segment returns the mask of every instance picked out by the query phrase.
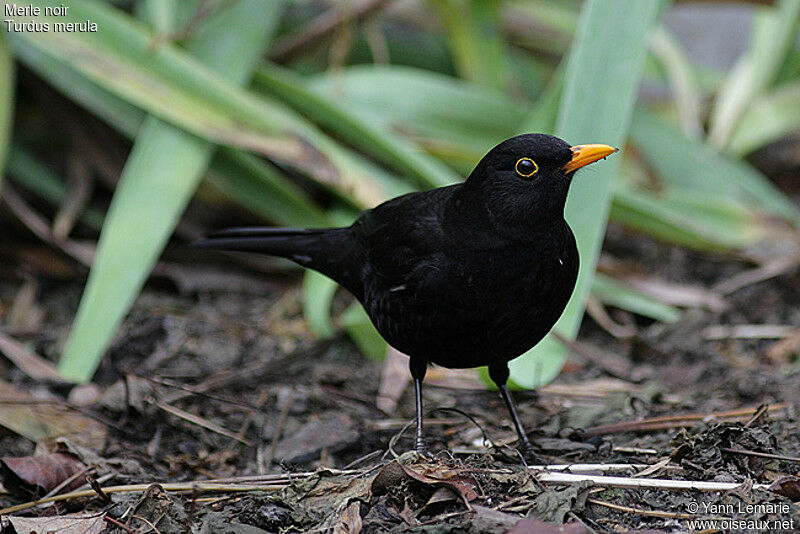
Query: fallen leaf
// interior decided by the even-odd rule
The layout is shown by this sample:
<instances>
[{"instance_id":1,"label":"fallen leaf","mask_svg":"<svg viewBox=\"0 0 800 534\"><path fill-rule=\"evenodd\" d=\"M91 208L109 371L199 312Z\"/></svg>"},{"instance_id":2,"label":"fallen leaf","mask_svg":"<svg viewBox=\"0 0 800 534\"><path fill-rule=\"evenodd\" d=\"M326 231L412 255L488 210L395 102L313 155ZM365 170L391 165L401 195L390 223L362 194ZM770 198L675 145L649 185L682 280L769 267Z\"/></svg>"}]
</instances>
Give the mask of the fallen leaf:
<instances>
[{"instance_id":1,"label":"fallen leaf","mask_svg":"<svg viewBox=\"0 0 800 534\"><path fill-rule=\"evenodd\" d=\"M68 534L100 534L108 526L103 519L103 514L88 516L84 515L49 517L27 517L5 516L0 524L4 533L8 524L16 532L22 534L45 534L49 533Z\"/></svg>"},{"instance_id":2,"label":"fallen leaf","mask_svg":"<svg viewBox=\"0 0 800 534\"><path fill-rule=\"evenodd\" d=\"M505 534L583 534L592 532L586 526L576 521L574 521L564 524L557 524L549 523L533 518L526 518L521 520L510 530Z\"/></svg>"},{"instance_id":3,"label":"fallen leaf","mask_svg":"<svg viewBox=\"0 0 800 534\"><path fill-rule=\"evenodd\" d=\"M51 453L36 456L16 457L5 457L0 460L0 466L3 472L4 485L7 490L23 497L29 497L33 495L43 496L74 475L84 470L86 466L73 455L62 453ZM84 477L77 477L73 482L64 488L65 492L76 488L86 482Z\"/></svg>"},{"instance_id":4,"label":"fallen leaf","mask_svg":"<svg viewBox=\"0 0 800 534\"><path fill-rule=\"evenodd\" d=\"M371 486L373 494L378 495L385 493L399 484L404 480L412 480L427 486L442 487L448 488L461 498L465 506L469 507L469 502L478 498L475 481L471 477L465 476L456 470L445 468L441 465L429 464L417 464L414 469L399 462L393 461L383 467L373 480Z\"/></svg>"},{"instance_id":5,"label":"fallen leaf","mask_svg":"<svg viewBox=\"0 0 800 534\"><path fill-rule=\"evenodd\" d=\"M333 531L334 534L359 534L362 529L362 519L360 513L360 503L357 501L352 501L345 509L334 526Z\"/></svg>"},{"instance_id":6,"label":"fallen leaf","mask_svg":"<svg viewBox=\"0 0 800 534\"><path fill-rule=\"evenodd\" d=\"M788 498L794 502L800 501L800 478L793 476L784 476L774 481L769 487L769 491L770 491Z\"/></svg>"},{"instance_id":7,"label":"fallen leaf","mask_svg":"<svg viewBox=\"0 0 800 534\"><path fill-rule=\"evenodd\" d=\"M544 521L556 523L563 523L570 512L580 512L584 509L589 490L595 485L590 482L581 482L561 490L556 490L546 489L536 497L532 511L532 514ZM529 532L537 532L532 530Z\"/></svg>"},{"instance_id":8,"label":"fallen leaf","mask_svg":"<svg viewBox=\"0 0 800 534\"><path fill-rule=\"evenodd\" d=\"M32 379L39 381L43 381L63 384L67 382L58 371L55 365L34 352L26 348L23 344L7 335L0 333L0 353L4 354L15 366Z\"/></svg>"},{"instance_id":9,"label":"fallen leaf","mask_svg":"<svg viewBox=\"0 0 800 534\"><path fill-rule=\"evenodd\" d=\"M60 437L67 437L75 443L98 450L104 449L107 432L105 427L97 421L74 411L56 402L48 403L36 398L4 381L0 380L0 425L37 443Z\"/></svg>"}]
</instances>

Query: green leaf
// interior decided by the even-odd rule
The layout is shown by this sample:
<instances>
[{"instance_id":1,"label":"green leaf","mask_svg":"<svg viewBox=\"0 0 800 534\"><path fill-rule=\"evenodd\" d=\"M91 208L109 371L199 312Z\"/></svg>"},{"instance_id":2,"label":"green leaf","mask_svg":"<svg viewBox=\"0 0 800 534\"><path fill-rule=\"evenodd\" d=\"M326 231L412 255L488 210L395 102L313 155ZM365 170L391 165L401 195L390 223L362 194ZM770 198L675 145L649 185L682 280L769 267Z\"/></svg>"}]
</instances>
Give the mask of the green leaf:
<instances>
[{"instance_id":1,"label":"green leaf","mask_svg":"<svg viewBox=\"0 0 800 534\"><path fill-rule=\"evenodd\" d=\"M703 133L703 129L700 117L701 101L699 91L695 82L693 68L689 60L679 44L664 26L657 26L651 37L650 46L653 56L663 66L666 76L684 133L693 140L699 140Z\"/></svg>"},{"instance_id":2,"label":"green leaf","mask_svg":"<svg viewBox=\"0 0 800 534\"><path fill-rule=\"evenodd\" d=\"M423 154L415 147L380 126L372 124L334 102L323 94L306 87L305 80L276 65L270 65L257 71L254 80L256 86L289 103L317 123L335 132L354 146L407 174L420 188L432 188L450 184L459 181L459 177L438 161Z\"/></svg>"},{"instance_id":3,"label":"green leaf","mask_svg":"<svg viewBox=\"0 0 800 534\"><path fill-rule=\"evenodd\" d=\"M688 192L673 191L667 195L658 196L628 189L621 189L616 192L611 209L611 218L617 223L668 242L701 250L722 251L740 249L755 242L765 235L766 228L752 210L723 196L698 191Z\"/></svg>"},{"instance_id":4,"label":"green leaf","mask_svg":"<svg viewBox=\"0 0 800 534\"><path fill-rule=\"evenodd\" d=\"M757 11L753 27L750 47L733 69L718 93L709 119L710 127L708 139L710 144L718 149L725 149L734 133L740 126L740 120L754 98L772 84L778 74L787 55L797 38L797 23L800 16L800 0L777 0L775 7L762 7Z\"/></svg>"},{"instance_id":5,"label":"green leaf","mask_svg":"<svg viewBox=\"0 0 800 534\"><path fill-rule=\"evenodd\" d=\"M175 27L177 8L177 0L142 0L136 4L137 14L138 18L148 21L153 29L157 32L163 34L173 31ZM196 8L199 2L194 1L184 1L185 4L189 4Z\"/></svg>"},{"instance_id":6,"label":"green leaf","mask_svg":"<svg viewBox=\"0 0 800 534\"><path fill-rule=\"evenodd\" d=\"M740 155L746 155L770 143L778 140L786 136L800 131L800 81L793 81L769 93L757 96L742 115L739 125L731 139L728 148L731 152Z\"/></svg>"},{"instance_id":7,"label":"green leaf","mask_svg":"<svg viewBox=\"0 0 800 534\"><path fill-rule=\"evenodd\" d=\"M8 44L3 34L0 32L0 187L2 184L3 172L5 168L6 156L11 136L11 126L14 102L14 76L13 63Z\"/></svg>"},{"instance_id":8,"label":"green leaf","mask_svg":"<svg viewBox=\"0 0 800 534\"><path fill-rule=\"evenodd\" d=\"M301 189L287 179L272 166L247 153L231 149L221 148L217 152L211 166L211 170L206 177L211 184L227 196L256 213L278 224L290 226L310 226L315 227L329 226L331 222L327 214L310 200Z\"/></svg>"},{"instance_id":9,"label":"green leaf","mask_svg":"<svg viewBox=\"0 0 800 534\"><path fill-rule=\"evenodd\" d=\"M222 147L216 151L208 178L215 187L229 197L242 203L251 210L279 224L294 225L327 225L327 218L320 209L313 205L304 193L281 173L276 172L274 168L259 159L235 149ZM112 127L128 137L133 139L147 117L143 111L100 87L64 63L32 48L23 47L18 52L18 56L25 65L73 100L102 119Z\"/></svg>"},{"instance_id":10,"label":"green leaf","mask_svg":"<svg viewBox=\"0 0 800 534\"><path fill-rule=\"evenodd\" d=\"M549 133L555 131L564 85L564 68L565 62L561 65L537 100L531 107L520 129L517 133L530 133L534 132L545 133Z\"/></svg>"},{"instance_id":11,"label":"green leaf","mask_svg":"<svg viewBox=\"0 0 800 534\"><path fill-rule=\"evenodd\" d=\"M214 146L208 142L154 117L148 117L138 134L114 195L98 244L96 257L69 337L59 367L66 378L86 382L92 377L114 333L135 299L195 190L211 158ZM233 5L204 22L204 26L188 45L190 51L216 71L236 83L243 84L262 53L282 7L278 2L270 4L267 11L259 0L246 0ZM210 48L203 40L211 40L216 45ZM238 39L229 38L234 32ZM102 33L112 30L107 26ZM217 47L226 47L224 53Z\"/></svg>"},{"instance_id":12,"label":"green leaf","mask_svg":"<svg viewBox=\"0 0 800 534\"><path fill-rule=\"evenodd\" d=\"M331 338L337 332L331 320L330 310L333 297L338 287L337 283L324 275L308 269L304 274L303 281L303 311L304 317L313 334L322 339Z\"/></svg>"},{"instance_id":13,"label":"green leaf","mask_svg":"<svg viewBox=\"0 0 800 534\"><path fill-rule=\"evenodd\" d=\"M507 61L505 57L505 45L500 33L500 10L501 2L497 0L429 0L429 4L438 15L443 24L458 71L463 78L484 86L503 90L506 85L506 75Z\"/></svg>"},{"instance_id":14,"label":"green leaf","mask_svg":"<svg viewBox=\"0 0 800 534\"><path fill-rule=\"evenodd\" d=\"M706 145L694 143L675 128L653 114L640 108L636 112L631 129L631 138L644 158L658 174L667 188L700 191L719 195L721 191L726 196L774 215L781 216L796 224L800 223L800 209L767 179L744 161L718 153Z\"/></svg>"},{"instance_id":15,"label":"green leaf","mask_svg":"<svg viewBox=\"0 0 800 534\"><path fill-rule=\"evenodd\" d=\"M664 3L660 0L642 0L635 2L623 0L588 0L584 5L566 71L563 94L555 134L573 144L599 142L620 146L625 141L633 110L646 52L647 40ZM574 337L582 319L604 233L611 201L614 178L619 167L619 154L577 175L572 183L565 214L575 234L581 258L581 268L573 296L555 328L567 337ZM548 335L540 344L525 355L510 362L511 376L514 383L523 387L532 388L551 381L561 369L564 359L564 348Z\"/></svg>"},{"instance_id":16,"label":"green leaf","mask_svg":"<svg viewBox=\"0 0 800 534\"><path fill-rule=\"evenodd\" d=\"M326 95L336 104L357 114L365 120L403 133L422 144L427 151L468 173L490 147L515 134L525 116L526 108L514 102L503 93L435 73L407 67L389 66L357 66L344 69L334 78L326 75L314 77L310 83L312 88Z\"/></svg>"},{"instance_id":17,"label":"green leaf","mask_svg":"<svg viewBox=\"0 0 800 534\"><path fill-rule=\"evenodd\" d=\"M375 328L366 312L359 302L353 302L340 317L340 323L354 342L355 342L361 352L369 358L382 360L385 356L388 345Z\"/></svg>"},{"instance_id":18,"label":"green leaf","mask_svg":"<svg viewBox=\"0 0 800 534\"><path fill-rule=\"evenodd\" d=\"M669 323L677 321L680 317L680 310L674 307L628 287L616 280L600 273L595 273L591 293L604 303L659 321Z\"/></svg>"},{"instance_id":19,"label":"green leaf","mask_svg":"<svg viewBox=\"0 0 800 534\"><path fill-rule=\"evenodd\" d=\"M85 0L73 0L67 15L55 18L37 17L37 22L60 23L95 21L102 32L55 32L9 34L16 52L25 55L24 48L34 48L65 63L103 88L163 120L216 143L257 151L302 171L340 195L343 200L353 199L362 206L370 206L388 197L407 192L410 188L385 171L339 146L307 121L278 102L255 96L231 83L227 77L205 66L175 45L160 41L146 28L133 22L122 12L102 3ZM239 33L239 29L219 36L219 46L207 45L203 52L213 55L213 59L236 64L239 58L235 55L225 57L225 44Z\"/></svg>"}]
</instances>

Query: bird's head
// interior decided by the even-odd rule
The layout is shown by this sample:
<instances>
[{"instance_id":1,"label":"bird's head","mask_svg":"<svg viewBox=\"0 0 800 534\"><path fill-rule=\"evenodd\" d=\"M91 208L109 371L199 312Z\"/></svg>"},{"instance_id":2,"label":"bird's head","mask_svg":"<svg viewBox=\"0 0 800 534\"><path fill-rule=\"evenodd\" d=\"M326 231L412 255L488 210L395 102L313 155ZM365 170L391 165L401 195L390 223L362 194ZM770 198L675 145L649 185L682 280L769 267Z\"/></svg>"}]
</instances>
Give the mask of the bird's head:
<instances>
[{"instance_id":1,"label":"bird's head","mask_svg":"<svg viewBox=\"0 0 800 534\"><path fill-rule=\"evenodd\" d=\"M572 177L576 171L584 166L601 159L617 151L614 147L602 144L589 144L572 146L560 138L544 134L524 134L506 140L496 146L483 157L464 184L464 194L481 199L495 226L516 225L527 223L540 223L543 219L556 221L563 217L563 211Z\"/></svg>"}]
</instances>

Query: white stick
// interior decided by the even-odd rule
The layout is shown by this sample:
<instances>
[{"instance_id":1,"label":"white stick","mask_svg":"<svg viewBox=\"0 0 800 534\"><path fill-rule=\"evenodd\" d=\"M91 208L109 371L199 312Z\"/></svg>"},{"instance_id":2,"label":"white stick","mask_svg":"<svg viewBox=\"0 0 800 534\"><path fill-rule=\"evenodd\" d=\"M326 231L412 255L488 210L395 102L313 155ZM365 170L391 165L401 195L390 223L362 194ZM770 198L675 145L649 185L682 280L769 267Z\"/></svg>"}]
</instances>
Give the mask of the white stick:
<instances>
[{"instance_id":1,"label":"white stick","mask_svg":"<svg viewBox=\"0 0 800 534\"><path fill-rule=\"evenodd\" d=\"M623 471L634 470L638 471L652 467L652 464L630 464L626 463L614 464L596 464L588 463L586 464L554 464L541 466L537 465L528 466L530 470L539 471L567 471L573 473L585 473L594 471L607 472ZM663 468L667 470L673 469L676 470L682 469L678 466L672 466L668 465Z\"/></svg>"},{"instance_id":2,"label":"white stick","mask_svg":"<svg viewBox=\"0 0 800 534\"><path fill-rule=\"evenodd\" d=\"M720 482L695 481L660 479L652 479L596 475L541 472L535 476L541 482L547 484L568 484L589 481L599 486L629 488L644 488L670 490L693 490L710 492L719 491L730 491L740 488L743 484ZM752 489L763 490L769 490L769 484L755 484Z\"/></svg>"}]
</instances>

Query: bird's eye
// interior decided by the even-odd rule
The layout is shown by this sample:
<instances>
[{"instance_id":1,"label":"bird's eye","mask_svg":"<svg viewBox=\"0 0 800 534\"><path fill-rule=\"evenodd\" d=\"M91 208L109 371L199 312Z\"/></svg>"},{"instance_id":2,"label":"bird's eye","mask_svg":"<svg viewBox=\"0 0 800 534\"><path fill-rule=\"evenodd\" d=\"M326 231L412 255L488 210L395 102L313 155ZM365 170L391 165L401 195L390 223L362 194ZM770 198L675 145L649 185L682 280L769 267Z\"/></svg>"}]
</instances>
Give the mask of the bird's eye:
<instances>
[{"instance_id":1,"label":"bird's eye","mask_svg":"<svg viewBox=\"0 0 800 534\"><path fill-rule=\"evenodd\" d=\"M529 178L537 173L539 169L535 161L526 157L518 159L515 165L516 173L520 176L525 178Z\"/></svg>"}]
</instances>

